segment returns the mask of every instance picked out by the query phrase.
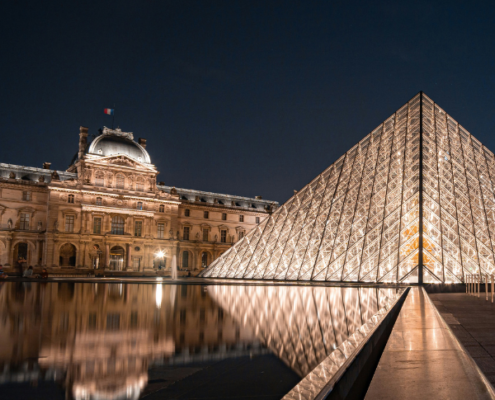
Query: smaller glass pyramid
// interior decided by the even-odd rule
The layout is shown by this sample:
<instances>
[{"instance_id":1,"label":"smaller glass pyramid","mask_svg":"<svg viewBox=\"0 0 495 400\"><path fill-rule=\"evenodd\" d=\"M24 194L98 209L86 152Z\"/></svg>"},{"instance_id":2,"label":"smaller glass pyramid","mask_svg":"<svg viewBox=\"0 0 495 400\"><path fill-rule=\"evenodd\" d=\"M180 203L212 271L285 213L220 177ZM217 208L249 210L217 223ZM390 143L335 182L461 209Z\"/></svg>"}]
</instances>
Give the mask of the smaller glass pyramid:
<instances>
[{"instance_id":1,"label":"smaller glass pyramid","mask_svg":"<svg viewBox=\"0 0 495 400\"><path fill-rule=\"evenodd\" d=\"M463 281L465 273L495 273L493 246L495 239L495 159L492 153L430 99L422 91L289 200L268 218L203 271L202 276L221 278L314 281L455 283Z\"/></svg>"}]
</instances>

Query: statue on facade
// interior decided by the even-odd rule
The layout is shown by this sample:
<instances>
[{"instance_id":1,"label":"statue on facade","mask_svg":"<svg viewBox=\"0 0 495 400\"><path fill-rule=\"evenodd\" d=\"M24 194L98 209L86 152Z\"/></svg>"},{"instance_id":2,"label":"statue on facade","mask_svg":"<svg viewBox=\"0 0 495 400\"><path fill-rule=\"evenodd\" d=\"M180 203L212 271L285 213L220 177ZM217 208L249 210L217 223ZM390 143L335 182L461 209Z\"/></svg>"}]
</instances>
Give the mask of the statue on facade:
<instances>
[{"instance_id":1,"label":"statue on facade","mask_svg":"<svg viewBox=\"0 0 495 400\"><path fill-rule=\"evenodd\" d=\"M169 232L169 235L172 240L173 238L173 232L172 228Z\"/></svg>"},{"instance_id":2,"label":"statue on facade","mask_svg":"<svg viewBox=\"0 0 495 400\"><path fill-rule=\"evenodd\" d=\"M10 172L9 177L11 179L15 179L16 176L14 172Z\"/></svg>"},{"instance_id":3,"label":"statue on facade","mask_svg":"<svg viewBox=\"0 0 495 400\"><path fill-rule=\"evenodd\" d=\"M40 176L38 180L39 180L40 184L41 183L45 182L45 177L44 176Z\"/></svg>"},{"instance_id":4,"label":"statue on facade","mask_svg":"<svg viewBox=\"0 0 495 400\"><path fill-rule=\"evenodd\" d=\"M196 240L199 240L200 234L199 236L199 231L198 234L197 232L195 236Z\"/></svg>"},{"instance_id":5,"label":"statue on facade","mask_svg":"<svg viewBox=\"0 0 495 400\"><path fill-rule=\"evenodd\" d=\"M13 225L12 219L9 219L8 222L8 229L12 229L12 225Z\"/></svg>"},{"instance_id":6,"label":"statue on facade","mask_svg":"<svg viewBox=\"0 0 495 400\"><path fill-rule=\"evenodd\" d=\"M38 231L41 231L42 229L42 221L38 221Z\"/></svg>"},{"instance_id":7,"label":"statue on facade","mask_svg":"<svg viewBox=\"0 0 495 400\"><path fill-rule=\"evenodd\" d=\"M58 220L55 220L54 225L54 229L57 230L58 230Z\"/></svg>"},{"instance_id":8,"label":"statue on facade","mask_svg":"<svg viewBox=\"0 0 495 400\"><path fill-rule=\"evenodd\" d=\"M218 236L219 235L215 234L214 239L215 242L217 242L218 238Z\"/></svg>"}]
</instances>

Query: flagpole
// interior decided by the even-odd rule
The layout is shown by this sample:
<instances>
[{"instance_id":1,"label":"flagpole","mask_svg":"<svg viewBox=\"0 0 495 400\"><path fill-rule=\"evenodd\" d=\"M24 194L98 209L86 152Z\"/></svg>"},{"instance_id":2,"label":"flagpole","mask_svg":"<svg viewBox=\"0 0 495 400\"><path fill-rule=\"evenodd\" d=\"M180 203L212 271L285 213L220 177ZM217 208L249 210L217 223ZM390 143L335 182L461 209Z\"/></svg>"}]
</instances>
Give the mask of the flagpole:
<instances>
[{"instance_id":1,"label":"flagpole","mask_svg":"<svg viewBox=\"0 0 495 400\"><path fill-rule=\"evenodd\" d=\"M113 114L112 117L113 117L112 120L112 130L114 129L114 125L115 113L115 102L114 104Z\"/></svg>"}]
</instances>

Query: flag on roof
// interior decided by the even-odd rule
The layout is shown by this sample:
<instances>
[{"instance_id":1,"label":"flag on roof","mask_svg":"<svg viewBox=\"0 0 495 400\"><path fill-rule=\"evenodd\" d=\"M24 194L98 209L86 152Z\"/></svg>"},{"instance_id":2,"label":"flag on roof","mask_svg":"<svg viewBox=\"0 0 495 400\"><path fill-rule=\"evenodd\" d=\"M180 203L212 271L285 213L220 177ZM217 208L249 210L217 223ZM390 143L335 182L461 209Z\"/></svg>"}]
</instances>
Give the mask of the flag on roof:
<instances>
[{"instance_id":1,"label":"flag on roof","mask_svg":"<svg viewBox=\"0 0 495 400\"><path fill-rule=\"evenodd\" d=\"M109 115L113 115L114 113L114 109L105 108L104 111L105 114Z\"/></svg>"}]
</instances>

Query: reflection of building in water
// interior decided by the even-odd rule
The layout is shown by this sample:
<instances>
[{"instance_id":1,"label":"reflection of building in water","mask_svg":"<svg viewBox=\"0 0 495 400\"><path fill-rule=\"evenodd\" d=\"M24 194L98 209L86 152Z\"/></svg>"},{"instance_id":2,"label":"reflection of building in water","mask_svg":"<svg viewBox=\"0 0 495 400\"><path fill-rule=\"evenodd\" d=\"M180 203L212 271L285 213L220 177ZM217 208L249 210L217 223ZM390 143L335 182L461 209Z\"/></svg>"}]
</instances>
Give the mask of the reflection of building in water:
<instances>
[{"instance_id":1,"label":"reflection of building in water","mask_svg":"<svg viewBox=\"0 0 495 400\"><path fill-rule=\"evenodd\" d=\"M223 314L205 291L199 286L97 284L56 283L44 284L5 283L0 291L0 335L0 372L0 382L13 380L15 373L18 380L57 376L62 379L67 391L79 399L98 398L102 399L137 398L147 382L148 368L155 363L180 363L197 359L222 358L239 354L254 342L249 332L239 331L233 319ZM245 339L246 344L239 348L234 345L238 336Z\"/></svg>"},{"instance_id":2,"label":"reflection of building in water","mask_svg":"<svg viewBox=\"0 0 495 400\"><path fill-rule=\"evenodd\" d=\"M382 308L386 298L395 294L396 289L321 287L285 287L263 286L209 286L208 290L213 299L243 327L248 327L255 332L262 345L267 347L303 378L306 375L328 356L337 347Z\"/></svg>"}]
</instances>

